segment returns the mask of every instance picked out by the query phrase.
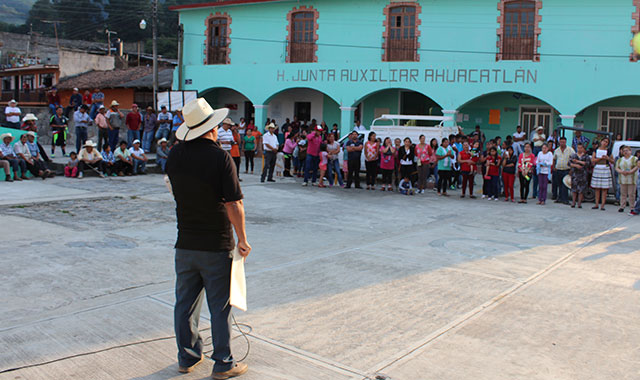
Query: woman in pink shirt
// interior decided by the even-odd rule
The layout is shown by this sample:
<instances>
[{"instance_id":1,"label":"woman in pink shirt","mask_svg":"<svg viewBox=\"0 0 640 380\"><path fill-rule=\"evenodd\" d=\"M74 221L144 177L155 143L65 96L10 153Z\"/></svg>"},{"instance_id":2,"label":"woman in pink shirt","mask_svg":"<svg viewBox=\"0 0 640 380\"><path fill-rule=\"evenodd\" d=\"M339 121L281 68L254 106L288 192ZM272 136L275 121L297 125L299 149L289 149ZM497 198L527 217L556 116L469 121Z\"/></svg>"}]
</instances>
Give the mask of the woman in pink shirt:
<instances>
[{"instance_id":1,"label":"woman in pink shirt","mask_svg":"<svg viewBox=\"0 0 640 380\"><path fill-rule=\"evenodd\" d=\"M518 163L518 167L520 188L520 199L519 203L527 203L526 199L528 198L530 184L532 176L535 175L534 170L536 163L536 158L534 154L533 156L531 145L529 142L524 145L524 152L519 155Z\"/></svg>"},{"instance_id":2,"label":"woman in pink shirt","mask_svg":"<svg viewBox=\"0 0 640 380\"><path fill-rule=\"evenodd\" d=\"M285 167L283 175L285 177L293 177L290 172L291 168L291 163L293 156L293 152L297 145L297 133L295 134L290 133L284 142L283 151L285 159Z\"/></svg>"},{"instance_id":3,"label":"woman in pink shirt","mask_svg":"<svg viewBox=\"0 0 640 380\"><path fill-rule=\"evenodd\" d=\"M415 150L415 154L417 158L418 172L418 194L423 193L426 188L427 183L427 179L429 176L430 170L430 166L432 150L430 146L426 143L426 139L424 135L420 135L419 140L419 144L416 145Z\"/></svg>"},{"instance_id":4,"label":"woman in pink shirt","mask_svg":"<svg viewBox=\"0 0 640 380\"><path fill-rule=\"evenodd\" d=\"M388 191L393 191L392 182L392 178L395 166L396 149L393 147L391 139L388 137L385 138L381 148L380 149L380 167L382 171L382 180L383 184L381 190L385 192L385 184Z\"/></svg>"},{"instance_id":5,"label":"woman in pink shirt","mask_svg":"<svg viewBox=\"0 0 640 380\"><path fill-rule=\"evenodd\" d=\"M375 185L377 174L379 152L380 148L379 144L376 140L376 136L375 132L370 132L368 136L368 141L364 145L365 160L366 172L366 178L367 190L375 190Z\"/></svg>"}]
</instances>

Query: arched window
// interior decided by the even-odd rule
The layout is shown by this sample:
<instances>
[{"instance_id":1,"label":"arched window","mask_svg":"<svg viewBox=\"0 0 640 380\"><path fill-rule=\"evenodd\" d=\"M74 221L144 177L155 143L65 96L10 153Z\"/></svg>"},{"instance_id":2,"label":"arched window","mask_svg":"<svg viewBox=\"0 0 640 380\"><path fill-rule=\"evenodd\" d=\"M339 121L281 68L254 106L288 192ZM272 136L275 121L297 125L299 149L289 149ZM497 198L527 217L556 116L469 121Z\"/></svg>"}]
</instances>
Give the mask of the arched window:
<instances>
[{"instance_id":1,"label":"arched window","mask_svg":"<svg viewBox=\"0 0 640 380\"><path fill-rule=\"evenodd\" d=\"M230 17L225 15L220 17L216 16L207 17L207 33L206 64L226 64L230 63L229 56L229 46L230 42L229 35L229 31Z\"/></svg>"},{"instance_id":2,"label":"arched window","mask_svg":"<svg viewBox=\"0 0 640 380\"><path fill-rule=\"evenodd\" d=\"M316 52L317 48L316 42L317 40L317 11L311 8L300 7L300 9L291 11L288 16L289 22L288 55L288 62L294 63L309 62L317 62Z\"/></svg>"},{"instance_id":3,"label":"arched window","mask_svg":"<svg viewBox=\"0 0 640 380\"><path fill-rule=\"evenodd\" d=\"M517 0L513 1L503 1L502 27L501 40L501 59L506 60L536 60L537 54L537 36L539 32L536 27L537 23L537 5L535 0Z\"/></svg>"},{"instance_id":4,"label":"arched window","mask_svg":"<svg viewBox=\"0 0 640 380\"><path fill-rule=\"evenodd\" d=\"M418 28L419 22L418 13L419 15L418 7L413 3L408 3L412 5L399 5L395 3L384 9L387 16L385 36L384 37L385 50L384 61L419 61L419 57L417 53L418 45Z\"/></svg>"}]
</instances>

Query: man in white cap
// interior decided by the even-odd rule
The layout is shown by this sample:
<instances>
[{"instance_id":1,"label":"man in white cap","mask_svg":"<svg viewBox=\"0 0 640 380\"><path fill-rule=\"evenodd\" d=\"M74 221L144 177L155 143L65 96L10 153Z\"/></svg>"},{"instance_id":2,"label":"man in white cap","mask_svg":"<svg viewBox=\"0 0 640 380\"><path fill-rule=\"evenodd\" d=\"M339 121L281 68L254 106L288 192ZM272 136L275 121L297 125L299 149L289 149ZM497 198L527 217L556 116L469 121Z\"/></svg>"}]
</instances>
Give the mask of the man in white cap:
<instances>
[{"instance_id":1,"label":"man in white cap","mask_svg":"<svg viewBox=\"0 0 640 380\"><path fill-rule=\"evenodd\" d=\"M88 113L88 106L82 104L79 109L75 111L73 117L75 126L76 142L76 151L80 151L84 144L88 138L88 128L91 122L91 119Z\"/></svg>"},{"instance_id":2,"label":"man in white cap","mask_svg":"<svg viewBox=\"0 0 640 380\"><path fill-rule=\"evenodd\" d=\"M125 117L123 113L119 110L119 104L115 99L111 103L109 111L106 112L106 117L109 129L108 134L109 144L112 150L115 150L118 141L120 128L124 126Z\"/></svg>"},{"instance_id":3,"label":"man in white cap","mask_svg":"<svg viewBox=\"0 0 640 380\"><path fill-rule=\"evenodd\" d=\"M133 162L133 175L142 174L146 174L146 164L148 160L147 156L145 155L144 151L141 147L141 143L139 139L137 139L132 142L133 147L129 148Z\"/></svg>"},{"instance_id":4,"label":"man in white cap","mask_svg":"<svg viewBox=\"0 0 640 380\"><path fill-rule=\"evenodd\" d=\"M176 132L176 138L184 142L174 146L170 152L166 167L176 205L178 232L175 261L176 278L176 302L174 311L175 329L178 348L179 371L183 373L191 372L195 366L203 361L203 343L198 328L203 297L205 292L211 316L211 329L213 344L212 358L214 363L212 379L226 379L244 374L248 369L247 364L235 362L231 353L230 341L231 329L231 307L229 303L232 251L237 248L242 257L249 255L251 248L247 241L244 216L243 196L232 157L218 145L218 126L228 115L229 109L213 110L204 99L198 98L187 103L183 108L184 122ZM233 228L237 236L237 245L234 240Z\"/></svg>"},{"instance_id":5,"label":"man in white cap","mask_svg":"<svg viewBox=\"0 0 640 380\"><path fill-rule=\"evenodd\" d=\"M79 92L78 88L73 88L73 90L72 95L71 95L69 100L69 104L65 109L64 115L68 118L70 113L73 112L77 111L82 104L83 104L83 100L82 96ZM87 109L88 111L88 107L87 105Z\"/></svg>"},{"instance_id":6,"label":"man in white cap","mask_svg":"<svg viewBox=\"0 0 640 380\"><path fill-rule=\"evenodd\" d=\"M269 123L266 127L266 132L262 137L264 156L264 165L261 177L261 182L265 182L266 177L268 182L275 182L273 177L278 149L279 142L274 132L276 127L273 123Z\"/></svg>"},{"instance_id":7,"label":"man in white cap","mask_svg":"<svg viewBox=\"0 0 640 380\"><path fill-rule=\"evenodd\" d=\"M21 110L17 107L17 103L15 99L13 99L8 102L8 106L4 108L5 110L6 123L9 128L20 129L20 120Z\"/></svg>"},{"instance_id":8,"label":"man in white cap","mask_svg":"<svg viewBox=\"0 0 640 380\"><path fill-rule=\"evenodd\" d=\"M88 168L99 171L100 175L106 178L104 162L102 156L95 148L96 144L91 141L92 140L88 140L83 144L83 148L79 151L78 156L78 162L79 160L78 169L79 170L78 177L79 179L83 178L83 174L84 170Z\"/></svg>"}]
</instances>

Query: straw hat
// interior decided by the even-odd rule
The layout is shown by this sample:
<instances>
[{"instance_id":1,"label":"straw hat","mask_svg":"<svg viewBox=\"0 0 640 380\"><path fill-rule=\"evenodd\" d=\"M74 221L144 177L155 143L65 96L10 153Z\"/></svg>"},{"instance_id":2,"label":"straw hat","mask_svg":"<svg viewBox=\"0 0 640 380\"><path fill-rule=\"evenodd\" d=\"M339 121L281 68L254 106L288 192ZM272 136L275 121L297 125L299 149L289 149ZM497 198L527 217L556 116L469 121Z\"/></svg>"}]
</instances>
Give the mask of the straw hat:
<instances>
[{"instance_id":1,"label":"straw hat","mask_svg":"<svg viewBox=\"0 0 640 380\"><path fill-rule=\"evenodd\" d=\"M15 99L11 99L8 103L9 107L11 104L11 103L15 103L16 107L18 103Z\"/></svg>"},{"instance_id":2,"label":"straw hat","mask_svg":"<svg viewBox=\"0 0 640 380\"><path fill-rule=\"evenodd\" d=\"M205 99L201 98L197 98L188 102L183 108L183 116L185 121L178 129L175 135L177 139L185 141L190 141L195 139L215 128L226 118L229 112L229 108L223 108L215 110L209 105Z\"/></svg>"},{"instance_id":3,"label":"straw hat","mask_svg":"<svg viewBox=\"0 0 640 380\"><path fill-rule=\"evenodd\" d=\"M26 133L28 136L31 136L35 138L36 137L36 133L32 131L30 131Z\"/></svg>"},{"instance_id":4,"label":"straw hat","mask_svg":"<svg viewBox=\"0 0 640 380\"><path fill-rule=\"evenodd\" d=\"M276 128L275 124L271 123L270 123L265 127L268 129L273 129L271 128L275 129Z\"/></svg>"},{"instance_id":5,"label":"straw hat","mask_svg":"<svg viewBox=\"0 0 640 380\"><path fill-rule=\"evenodd\" d=\"M119 106L119 103L115 100L112 101L110 106L112 107L115 106Z\"/></svg>"},{"instance_id":6,"label":"straw hat","mask_svg":"<svg viewBox=\"0 0 640 380\"><path fill-rule=\"evenodd\" d=\"M0 141L3 141L4 143L4 139L8 137L12 139L11 140L12 142L14 138L11 133L5 133L0 135Z\"/></svg>"},{"instance_id":7,"label":"straw hat","mask_svg":"<svg viewBox=\"0 0 640 380\"><path fill-rule=\"evenodd\" d=\"M86 140L85 145L84 143L83 147L89 147L87 146L96 147L97 145L97 144L92 142L92 140Z\"/></svg>"},{"instance_id":8,"label":"straw hat","mask_svg":"<svg viewBox=\"0 0 640 380\"><path fill-rule=\"evenodd\" d=\"M30 121L36 121L39 119L32 113L28 113L22 118L23 122Z\"/></svg>"},{"instance_id":9,"label":"straw hat","mask_svg":"<svg viewBox=\"0 0 640 380\"><path fill-rule=\"evenodd\" d=\"M232 119L227 117L228 118L225 118L222 122L222 124L232 125L230 126L234 125L234 121L233 123Z\"/></svg>"},{"instance_id":10,"label":"straw hat","mask_svg":"<svg viewBox=\"0 0 640 380\"><path fill-rule=\"evenodd\" d=\"M571 189L572 184L571 181L571 176L569 175L565 175L562 180L564 185L568 188Z\"/></svg>"},{"instance_id":11,"label":"straw hat","mask_svg":"<svg viewBox=\"0 0 640 380\"><path fill-rule=\"evenodd\" d=\"M160 141L159 139L157 143L159 145L164 142L167 142L167 139L163 137L162 139L161 137Z\"/></svg>"}]
</instances>

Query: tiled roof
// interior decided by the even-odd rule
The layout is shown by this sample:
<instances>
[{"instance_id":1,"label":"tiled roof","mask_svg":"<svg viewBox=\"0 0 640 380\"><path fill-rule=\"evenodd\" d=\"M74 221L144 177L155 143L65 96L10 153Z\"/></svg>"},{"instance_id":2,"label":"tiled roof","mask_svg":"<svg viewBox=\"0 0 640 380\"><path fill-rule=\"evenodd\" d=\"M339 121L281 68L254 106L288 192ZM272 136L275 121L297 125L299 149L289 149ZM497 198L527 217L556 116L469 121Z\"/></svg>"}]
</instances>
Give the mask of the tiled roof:
<instances>
[{"instance_id":1,"label":"tiled roof","mask_svg":"<svg viewBox=\"0 0 640 380\"><path fill-rule=\"evenodd\" d=\"M80 88L118 88L129 82L139 79L148 75L152 74L152 67L141 66L124 69L118 69L107 71L92 71L71 77L63 78L57 85L57 89L71 89L75 87Z\"/></svg>"}]
</instances>

